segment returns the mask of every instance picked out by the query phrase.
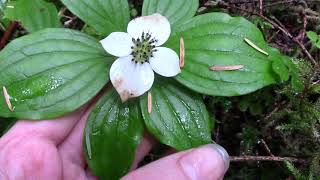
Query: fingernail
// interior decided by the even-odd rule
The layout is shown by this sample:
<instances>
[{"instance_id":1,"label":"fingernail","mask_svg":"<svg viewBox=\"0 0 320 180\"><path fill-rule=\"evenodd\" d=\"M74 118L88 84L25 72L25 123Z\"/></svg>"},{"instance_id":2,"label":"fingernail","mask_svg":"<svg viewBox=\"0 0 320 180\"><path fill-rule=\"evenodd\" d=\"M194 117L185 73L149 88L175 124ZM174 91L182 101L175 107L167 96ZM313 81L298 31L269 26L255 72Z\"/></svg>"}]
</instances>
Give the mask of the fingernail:
<instances>
[{"instance_id":1,"label":"fingernail","mask_svg":"<svg viewBox=\"0 0 320 180\"><path fill-rule=\"evenodd\" d=\"M228 169L230 161L229 156L225 149L221 146L216 144L209 144L204 146L197 148L189 152L182 157L179 162L184 173L190 180L204 180L221 179Z\"/></svg>"},{"instance_id":2,"label":"fingernail","mask_svg":"<svg viewBox=\"0 0 320 180\"><path fill-rule=\"evenodd\" d=\"M208 145L210 146L214 149L218 151L223 160L225 169L225 173L229 168L230 163L230 159L229 155L225 149L221 146L217 144L212 144Z\"/></svg>"}]
</instances>

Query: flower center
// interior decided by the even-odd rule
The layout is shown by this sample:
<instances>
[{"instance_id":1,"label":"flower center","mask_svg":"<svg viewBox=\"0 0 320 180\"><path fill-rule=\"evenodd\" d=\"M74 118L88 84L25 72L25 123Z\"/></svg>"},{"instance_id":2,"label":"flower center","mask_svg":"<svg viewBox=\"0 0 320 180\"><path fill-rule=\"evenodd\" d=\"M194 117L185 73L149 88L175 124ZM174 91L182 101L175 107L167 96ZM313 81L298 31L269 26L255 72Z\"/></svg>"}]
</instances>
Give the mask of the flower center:
<instances>
[{"instance_id":1,"label":"flower center","mask_svg":"<svg viewBox=\"0 0 320 180\"><path fill-rule=\"evenodd\" d=\"M157 50L153 48L155 48L155 44L157 41L155 38L151 39L151 35L150 33L146 33L146 35L143 31L141 38L134 39L133 37L132 41L134 44L135 45L131 47L132 51L131 55L133 56L132 62L133 61L136 63L140 63L142 64L146 62L152 57L153 57L153 52L156 52Z\"/></svg>"}]
</instances>

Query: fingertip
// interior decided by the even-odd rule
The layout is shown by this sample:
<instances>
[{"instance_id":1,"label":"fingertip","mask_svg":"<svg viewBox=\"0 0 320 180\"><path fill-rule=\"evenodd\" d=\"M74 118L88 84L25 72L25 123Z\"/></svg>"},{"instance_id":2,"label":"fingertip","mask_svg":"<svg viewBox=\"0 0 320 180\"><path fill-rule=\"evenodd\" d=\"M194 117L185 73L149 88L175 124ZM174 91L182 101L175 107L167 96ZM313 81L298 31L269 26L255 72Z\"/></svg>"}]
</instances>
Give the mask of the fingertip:
<instances>
[{"instance_id":1,"label":"fingertip","mask_svg":"<svg viewBox=\"0 0 320 180\"><path fill-rule=\"evenodd\" d=\"M229 166L229 157L228 153L224 149L224 148L218 145L210 144L211 145L206 145L193 149L177 153L166 157L157 161L151 163L132 172L123 178L122 180L141 180L150 179L154 180L171 179L180 180L184 179L197 180L215 180L222 179Z\"/></svg>"},{"instance_id":2,"label":"fingertip","mask_svg":"<svg viewBox=\"0 0 320 180\"><path fill-rule=\"evenodd\" d=\"M208 180L221 179L229 167L229 156L225 149L219 145L215 144L210 144L197 148L182 156L179 162L182 170L187 177L192 180Z\"/></svg>"},{"instance_id":3,"label":"fingertip","mask_svg":"<svg viewBox=\"0 0 320 180\"><path fill-rule=\"evenodd\" d=\"M217 144L211 144L207 145L209 146L211 145L213 149L215 149L221 156L225 166L225 172L229 169L230 163L230 157L226 150L221 146Z\"/></svg>"}]
</instances>

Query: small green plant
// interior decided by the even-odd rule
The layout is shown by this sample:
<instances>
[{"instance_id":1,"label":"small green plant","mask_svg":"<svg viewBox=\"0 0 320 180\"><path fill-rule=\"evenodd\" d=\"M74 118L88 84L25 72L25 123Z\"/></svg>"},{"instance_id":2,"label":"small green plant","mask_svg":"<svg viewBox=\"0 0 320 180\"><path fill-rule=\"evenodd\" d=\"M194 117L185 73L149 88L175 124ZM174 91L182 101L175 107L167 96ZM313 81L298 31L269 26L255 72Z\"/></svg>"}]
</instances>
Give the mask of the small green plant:
<instances>
[{"instance_id":1,"label":"small green plant","mask_svg":"<svg viewBox=\"0 0 320 180\"><path fill-rule=\"evenodd\" d=\"M320 37L316 32L312 31L308 31L307 34L308 37L312 43L315 47L320 48Z\"/></svg>"}]
</instances>

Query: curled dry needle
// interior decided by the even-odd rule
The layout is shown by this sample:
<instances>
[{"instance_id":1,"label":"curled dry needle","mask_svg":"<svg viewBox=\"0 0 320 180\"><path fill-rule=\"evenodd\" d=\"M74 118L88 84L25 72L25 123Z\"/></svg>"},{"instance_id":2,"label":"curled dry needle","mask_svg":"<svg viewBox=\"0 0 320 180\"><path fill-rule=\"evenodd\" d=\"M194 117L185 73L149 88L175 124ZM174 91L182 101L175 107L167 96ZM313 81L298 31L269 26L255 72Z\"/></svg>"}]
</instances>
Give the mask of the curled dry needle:
<instances>
[{"instance_id":1,"label":"curled dry needle","mask_svg":"<svg viewBox=\"0 0 320 180\"><path fill-rule=\"evenodd\" d=\"M184 67L185 63L185 49L184 40L181 36L180 41L180 68L182 69Z\"/></svg>"},{"instance_id":2,"label":"curled dry needle","mask_svg":"<svg viewBox=\"0 0 320 180\"><path fill-rule=\"evenodd\" d=\"M214 65L215 66L211 66L209 69L212 71L229 71L242 69L244 66L245 65L236 65L228 66Z\"/></svg>"},{"instance_id":3,"label":"curled dry needle","mask_svg":"<svg viewBox=\"0 0 320 180\"><path fill-rule=\"evenodd\" d=\"M10 97L5 86L3 86L3 94L7 105L10 111L13 111L13 109L12 105L10 101Z\"/></svg>"},{"instance_id":4,"label":"curled dry needle","mask_svg":"<svg viewBox=\"0 0 320 180\"><path fill-rule=\"evenodd\" d=\"M148 113L151 113L152 111L152 96L151 92L148 92Z\"/></svg>"},{"instance_id":5,"label":"curled dry needle","mask_svg":"<svg viewBox=\"0 0 320 180\"><path fill-rule=\"evenodd\" d=\"M253 48L260 52L261 53L267 56L269 56L269 54L267 52L260 48L256 45L250 40L246 38L244 38L244 41Z\"/></svg>"}]
</instances>

